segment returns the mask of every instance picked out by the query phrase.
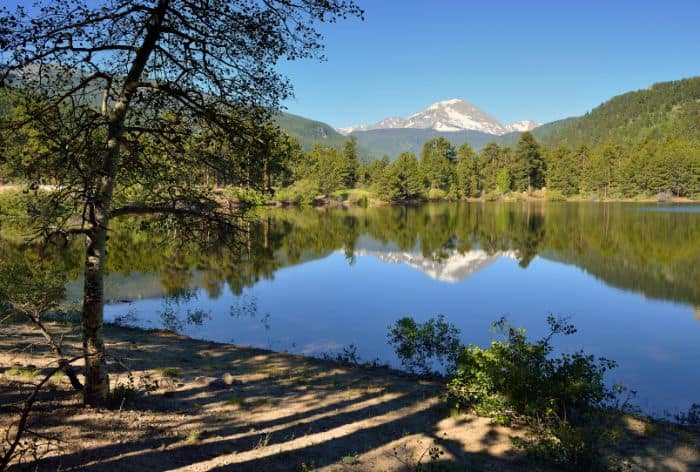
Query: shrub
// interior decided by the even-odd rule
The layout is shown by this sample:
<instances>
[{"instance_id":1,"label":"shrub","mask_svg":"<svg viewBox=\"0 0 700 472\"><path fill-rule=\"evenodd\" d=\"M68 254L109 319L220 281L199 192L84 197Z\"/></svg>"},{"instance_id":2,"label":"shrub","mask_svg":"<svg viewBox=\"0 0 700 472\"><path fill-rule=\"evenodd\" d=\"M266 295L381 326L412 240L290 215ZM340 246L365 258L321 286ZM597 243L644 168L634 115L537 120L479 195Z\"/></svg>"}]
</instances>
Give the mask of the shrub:
<instances>
[{"instance_id":1,"label":"shrub","mask_svg":"<svg viewBox=\"0 0 700 472\"><path fill-rule=\"evenodd\" d=\"M499 190L492 190L492 191L485 193L483 196L486 201L496 201L501 200L504 196L503 192Z\"/></svg>"},{"instance_id":2,"label":"shrub","mask_svg":"<svg viewBox=\"0 0 700 472\"><path fill-rule=\"evenodd\" d=\"M113 388L110 392L112 405L117 405L122 406L133 403L138 394L137 390L133 385L129 383L125 384L120 383Z\"/></svg>"},{"instance_id":3,"label":"shrub","mask_svg":"<svg viewBox=\"0 0 700 472\"><path fill-rule=\"evenodd\" d=\"M604 382L604 374L617 365L607 358L596 358L583 352L553 356L552 338L557 334L570 335L577 330L564 319L548 316L550 333L539 341L529 342L523 329L510 327L503 318L493 324L494 328L505 339L493 342L487 350L474 346L467 346L459 357L457 375L448 383L448 394L461 406L472 407L480 415L496 417L500 423L515 419L528 423L533 433L533 438L519 442L528 452L577 470L596 468L602 456L601 449L611 437L609 425L611 413L619 411L618 400L622 387L608 388Z\"/></svg>"},{"instance_id":4,"label":"shrub","mask_svg":"<svg viewBox=\"0 0 700 472\"><path fill-rule=\"evenodd\" d=\"M683 412L675 415L675 420L679 423L683 425L696 426L700 426L700 404L696 403L693 403L687 412Z\"/></svg>"},{"instance_id":5,"label":"shrub","mask_svg":"<svg viewBox=\"0 0 700 472\"><path fill-rule=\"evenodd\" d=\"M315 200L319 193L318 183L310 179L302 179L287 187L281 189L276 192L276 199L281 202L299 204L311 204Z\"/></svg>"},{"instance_id":6,"label":"shrub","mask_svg":"<svg viewBox=\"0 0 700 472\"><path fill-rule=\"evenodd\" d=\"M394 325L389 327L389 342L393 347L403 366L411 373L419 373L423 375L434 375L438 373L434 368L436 364L442 366L443 371L449 374L454 373L461 345L459 339L460 330L445 321L443 315L438 315L437 318L432 318L423 323L416 323L411 317L405 317L398 320Z\"/></svg>"},{"instance_id":7,"label":"shrub","mask_svg":"<svg viewBox=\"0 0 700 472\"><path fill-rule=\"evenodd\" d=\"M427 195L428 200L446 200L448 197L448 193L445 191L441 189L437 188L430 188Z\"/></svg>"},{"instance_id":8,"label":"shrub","mask_svg":"<svg viewBox=\"0 0 700 472\"><path fill-rule=\"evenodd\" d=\"M175 367L165 367L167 368L162 368L156 369L156 371L161 377L172 378L176 378L180 377L180 369Z\"/></svg>"},{"instance_id":9,"label":"shrub","mask_svg":"<svg viewBox=\"0 0 700 472\"><path fill-rule=\"evenodd\" d=\"M62 215L68 210L62 203L55 206L50 200L51 192L36 188L26 188L24 189L12 189L0 191L0 216L27 217L35 217L41 215L46 215L47 211L57 217Z\"/></svg>"},{"instance_id":10,"label":"shrub","mask_svg":"<svg viewBox=\"0 0 700 472\"><path fill-rule=\"evenodd\" d=\"M548 201L557 202L562 201L566 201L566 197L561 191L548 189L545 194L545 199Z\"/></svg>"},{"instance_id":11,"label":"shrub","mask_svg":"<svg viewBox=\"0 0 700 472\"><path fill-rule=\"evenodd\" d=\"M671 192L665 191L664 192L660 192L656 194L655 198L658 203L669 203L673 201L673 195Z\"/></svg>"},{"instance_id":12,"label":"shrub","mask_svg":"<svg viewBox=\"0 0 700 472\"><path fill-rule=\"evenodd\" d=\"M228 186L224 192L225 196L240 203L240 204L252 206L259 206L266 205L268 200L266 195L254 189L243 189L233 186Z\"/></svg>"}]
</instances>

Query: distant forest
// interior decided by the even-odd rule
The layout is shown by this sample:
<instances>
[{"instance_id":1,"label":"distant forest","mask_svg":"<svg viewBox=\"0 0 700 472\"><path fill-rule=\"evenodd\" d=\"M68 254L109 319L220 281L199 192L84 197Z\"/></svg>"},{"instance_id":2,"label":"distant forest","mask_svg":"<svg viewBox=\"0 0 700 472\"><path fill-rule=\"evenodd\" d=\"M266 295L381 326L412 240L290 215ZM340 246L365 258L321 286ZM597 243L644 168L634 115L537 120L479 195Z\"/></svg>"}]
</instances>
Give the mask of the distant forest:
<instances>
[{"instance_id":1,"label":"distant forest","mask_svg":"<svg viewBox=\"0 0 700 472\"><path fill-rule=\"evenodd\" d=\"M698 198L700 194L700 77L654 85L648 89L617 96L581 117L556 122L519 135L516 142L489 142L478 153L468 144L456 146L442 136L424 143L420 156L405 151L392 161L387 156L369 160L352 136L343 143L323 144L304 144L273 123L252 125L259 138L234 148L212 142L192 127L187 137L189 151L193 153L227 153L234 169L192 168L183 173L186 178L205 186L225 188L230 196L251 203L261 203L272 200L296 203L311 203L321 196L338 196L351 189L362 189L361 198L374 197L384 201L451 200L470 198L496 199L511 194L532 194L546 187L548 198L614 199L657 196ZM17 183L55 184L61 181L62 162L71 156L66 151L70 130L81 123L66 123L57 118L41 127L28 125L5 131L1 136L0 184ZM20 89L3 88L1 92L0 115L17 121L18 101L29 100ZM150 153L153 160L168 159L157 144L143 140L137 152ZM87 153L87 148L70 152Z\"/></svg>"}]
</instances>

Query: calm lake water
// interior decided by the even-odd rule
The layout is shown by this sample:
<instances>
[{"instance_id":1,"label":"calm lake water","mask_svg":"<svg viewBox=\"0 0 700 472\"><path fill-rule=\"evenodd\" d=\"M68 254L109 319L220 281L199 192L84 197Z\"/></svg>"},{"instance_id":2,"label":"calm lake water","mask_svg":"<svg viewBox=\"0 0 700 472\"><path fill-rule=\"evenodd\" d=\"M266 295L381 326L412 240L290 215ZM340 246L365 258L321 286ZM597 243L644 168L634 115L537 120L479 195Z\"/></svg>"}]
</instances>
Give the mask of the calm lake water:
<instances>
[{"instance_id":1,"label":"calm lake water","mask_svg":"<svg viewBox=\"0 0 700 472\"><path fill-rule=\"evenodd\" d=\"M178 236L152 237L135 222L116 229L111 239L107 296L114 301L106 309L106 318L148 327L168 327L194 337L312 355L335 353L354 343L362 360L377 359L398 365L387 340L387 326L405 315L421 321L441 313L461 330L463 342L487 346L493 338L489 325L503 315L534 337L545 335L547 314L570 316L579 333L557 339L557 347L564 351L582 350L616 360L620 365L608 378L639 392L636 402L647 412L679 411L700 399L700 207L586 203L585 204L439 204L422 206L338 209L279 209L258 214L259 219L243 224L248 231L237 250L175 246L170 242ZM79 293L79 278L69 285L69 293Z\"/></svg>"}]
</instances>

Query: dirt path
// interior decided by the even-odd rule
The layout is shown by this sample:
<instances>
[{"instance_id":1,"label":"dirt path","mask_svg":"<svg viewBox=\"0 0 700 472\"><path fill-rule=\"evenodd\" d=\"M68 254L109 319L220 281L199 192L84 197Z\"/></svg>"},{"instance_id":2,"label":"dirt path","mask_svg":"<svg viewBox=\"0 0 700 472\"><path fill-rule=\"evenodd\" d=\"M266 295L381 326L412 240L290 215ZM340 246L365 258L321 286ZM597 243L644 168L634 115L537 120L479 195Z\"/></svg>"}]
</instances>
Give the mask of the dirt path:
<instances>
[{"instance_id":1,"label":"dirt path","mask_svg":"<svg viewBox=\"0 0 700 472\"><path fill-rule=\"evenodd\" d=\"M369 369L260 350L193 340L167 333L108 327L106 333L108 351L131 367L135 385L155 389L147 394L139 393L117 410L82 410L79 396L71 392L66 378L57 379L51 392L46 393L32 419L32 430L62 439L37 465L39 470L197 471L202 470L265 471L411 471L422 465L442 463L450 470L528 470L523 458L512 446L510 437L525 434L518 430L492 425L488 419L467 415L452 416L439 397L440 385L384 369ZM698 435L658 427L653 431L643 423L630 421L625 437L633 438L622 449L635 470L692 470L700 465ZM14 325L0 334L0 405L19 398L20 383L38 374L51 360L38 334ZM68 328L53 328L62 330L70 352L78 352L79 338ZM112 376L113 386L128 384L128 375L124 370ZM0 433L14 417L5 409L0 410Z\"/></svg>"}]
</instances>

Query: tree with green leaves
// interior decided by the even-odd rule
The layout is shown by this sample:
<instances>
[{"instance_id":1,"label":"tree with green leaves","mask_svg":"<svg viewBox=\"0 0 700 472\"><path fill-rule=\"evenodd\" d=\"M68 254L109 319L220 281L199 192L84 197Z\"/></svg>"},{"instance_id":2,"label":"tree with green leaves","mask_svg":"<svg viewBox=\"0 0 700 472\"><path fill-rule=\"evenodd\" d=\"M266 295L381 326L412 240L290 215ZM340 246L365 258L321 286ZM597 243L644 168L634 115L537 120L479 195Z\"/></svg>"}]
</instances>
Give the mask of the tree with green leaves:
<instances>
[{"instance_id":1,"label":"tree with green leaves","mask_svg":"<svg viewBox=\"0 0 700 472\"><path fill-rule=\"evenodd\" d=\"M508 149L500 146L494 142L489 142L482 149L479 155L478 161L479 167L479 172L481 179L481 191L488 192L495 190L498 185L497 178L501 170L508 167L510 163L510 155Z\"/></svg>"},{"instance_id":2,"label":"tree with green leaves","mask_svg":"<svg viewBox=\"0 0 700 472\"><path fill-rule=\"evenodd\" d=\"M447 191L455 185L455 180L454 165L457 155L453 145L448 140L443 137L438 137L426 142L423 147L421 154L421 169L429 188Z\"/></svg>"},{"instance_id":3,"label":"tree with green leaves","mask_svg":"<svg viewBox=\"0 0 700 472\"><path fill-rule=\"evenodd\" d=\"M379 181L378 187L379 193L383 198L389 201L399 201L414 200L422 197L424 188L422 182L418 160L414 154L406 152L400 154L398 158L385 169Z\"/></svg>"},{"instance_id":4,"label":"tree with green leaves","mask_svg":"<svg viewBox=\"0 0 700 472\"><path fill-rule=\"evenodd\" d=\"M455 169L458 193L460 197L464 198L475 197L479 197L480 186L478 156L467 142L457 149L457 161Z\"/></svg>"},{"instance_id":5,"label":"tree with green leaves","mask_svg":"<svg viewBox=\"0 0 700 472\"><path fill-rule=\"evenodd\" d=\"M575 159L575 154L570 150L562 146L547 151L547 167L546 184L548 190L555 190L561 192L563 195L568 196L578 193L579 189L580 175L578 171L579 167Z\"/></svg>"},{"instance_id":6,"label":"tree with green leaves","mask_svg":"<svg viewBox=\"0 0 700 472\"><path fill-rule=\"evenodd\" d=\"M619 172L619 165L623 157L623 148L619 145L609 140L602 146L595 148L591 153L590 157L586 162L583 169L582 182L582 186L585 191L598 193L606 200L613 190L613 186L616 182L615 179Z\"/></svg>"},{"instance_id":7,"label":"tree with green leaves","mask_svg":"<svg viewBox=\"0 0 700 472\"><path fill-rule=\"evenodd\" d=\"M346 187L346 183L348 179L348 170L343 152L331 147L327 147L316 143L308 155L309 160L313 163L314 168L312 176L318 183L318 187L322 194L328 195L335 191Z\"/></svg>"},{"instance_id":8,"label":"tree with green leaves","mask_svg":"<svg viewBox=\"0 0 700 472\"><path fill-rule=\"evenodd\" d=\"M385 154L382 158L373 160L369 163L367 171L369 181L372 185L378 183L384 171L390 164L390 158Z\"/></svg>"},{"instance_id":9,"label":"tree with green leaves","mask_svg":"<svg viewBox=\"0 0 700 472\"><path fill-rule=\"evenodd\" d=\"M136 214L163 215L184 222L203 221L207 224L190 226L189 235L195 237L198 228L210 231L220 227L222 237L236 233L238 214L220 205L210 188L196 184L182 171L188 167L216 169L220 173L238 173L234 160L218 160L227 156L188 152L185 145L193 130L212 133L233 147L244 151L254 142L258 127L266 125L282 100L290 96L290 83L274 69L278 61L318 57L323 45L315 24L363 14L351 0L299 0L293 3L277 0L220 0L199 3L182 0L106 0L99 2L68 0L39 2L35 9L0 10L0 54L3 58L1 84L22 89L23 98L15 104L25 110L19 119L1 123L4 128L19 129L29 125L41 130L55 152L51 160L62 163L55 177L59 187L52 195L53 204L38 223L42 232L85 238L83 329L85 368L84 403L94 406L107 405L109 386L102 333L104 298L105 244L113 218ZM144 142L161 143L163 156L154 162L140 151Z\"/></svg>"},{"instance_id":10,"label":"tree with green leaves","mask_svg":"<svg viewBox=\"0 0 700 472\"><path fill-rule=\"evenodd\" d=\"M510 169L511 170L513 190L519 192L530 192L535 188L540 188L544 186L545 180L545 162L539 145L531 132L523 132L516 147Z\"/></svg>"},{"instance_id":11,"label":"tree with green leaves","mask_svg":"<svg viewBox=\"0 0 700 472\"><path fill-rule=\"evenodd\" d=\"M346 178L343 185L347 188L352 188L357 184L359 176L359 168L360 166L358 157L357 140L355 136L350 136L344 145L343 154Z\"/></svg>"}]
</instances>

